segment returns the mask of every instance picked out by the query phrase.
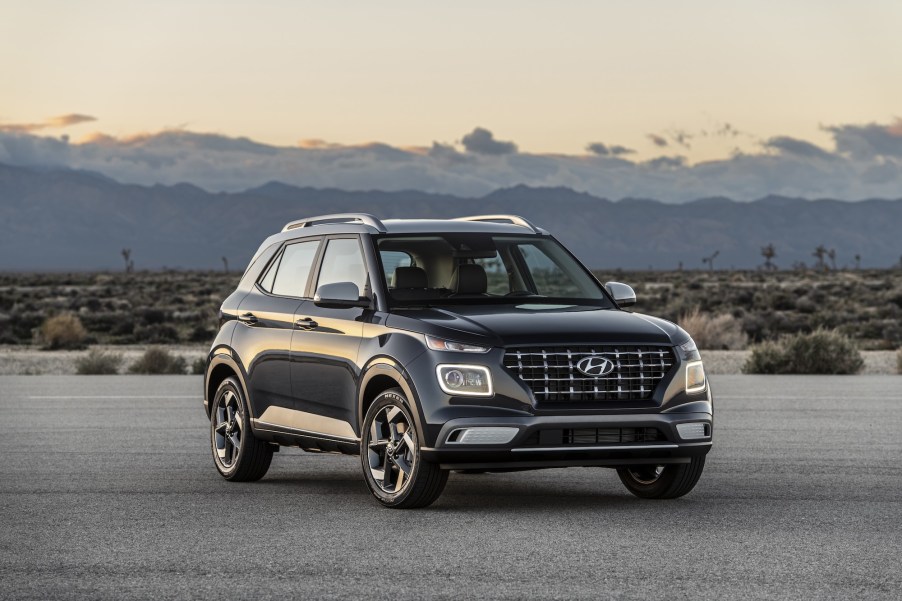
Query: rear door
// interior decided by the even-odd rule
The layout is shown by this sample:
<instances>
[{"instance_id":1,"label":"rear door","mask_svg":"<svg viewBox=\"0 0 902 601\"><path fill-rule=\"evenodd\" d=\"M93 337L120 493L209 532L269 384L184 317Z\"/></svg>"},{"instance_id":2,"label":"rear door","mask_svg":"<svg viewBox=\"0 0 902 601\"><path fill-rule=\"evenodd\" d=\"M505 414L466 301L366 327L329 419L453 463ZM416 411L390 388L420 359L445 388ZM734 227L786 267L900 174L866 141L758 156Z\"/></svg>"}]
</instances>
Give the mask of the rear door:
<instances>
[{"instance_id":1,"label":"rear door","mask_svg":"<svg viewBox=\"0 0 902 601\"><path fill-rule=\"evenodd\" d=\"M295 315L304 298L321 239L317 237L286 244L238 307L239 323L232 338L232 344L244 364L252 415L264 422L278 423L280 408L293 409L290 370L290 349Z\"/></svg>"},{"instance_id":2,"label":"rear door","mask_svg":"<svg viewBox=\"0 0 902 601\"><path fill-rule=\"evenodd\" d=\"M297 408L308 413L311 431L341 438L356 438L354 425L356 412L357 386L360 370L357 362L363 329L364 315L373 311L362 308L333 308L319 307L311 300L305 300L297 310L291 346L291 372L292 390ZM367 270L360 239L355 235L329 236L325 241L317 276L308 293L312 296L317 287L330 283L351 282L356 284L362 296L368 296Z\"/></svg>"}]
</instances>

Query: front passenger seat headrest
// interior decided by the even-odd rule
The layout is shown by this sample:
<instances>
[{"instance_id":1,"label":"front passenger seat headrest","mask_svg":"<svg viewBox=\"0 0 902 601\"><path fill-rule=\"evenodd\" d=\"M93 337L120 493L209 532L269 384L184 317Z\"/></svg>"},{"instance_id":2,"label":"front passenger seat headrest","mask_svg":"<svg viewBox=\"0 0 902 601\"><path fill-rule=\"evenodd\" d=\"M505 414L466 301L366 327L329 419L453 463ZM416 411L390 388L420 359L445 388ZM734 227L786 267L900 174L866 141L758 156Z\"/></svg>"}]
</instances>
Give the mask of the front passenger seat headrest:
<instances>
[{"instance_id":1,"label":"front passenger seat headrest","mask_svg":"<svg viewBox=\"0 0 902 601\"><path fill-rule=\"evenodd\" d=\"M419 267L412 266L406 267L397 267L394 272L391 287L394 288L428 288L428 279L425 270Z\"/></svg>"},{"instance_id":2,"label":"front passenger seat headrest","mask_svg":"<svg viewBox=\"0 0 902 601\"><path fill-rule=\"evenodd\" d=\"M485 294L487 291L487 276L485 270L481 265L475 264L459 264L457 274L457 281L456 294Z\"/></svg>"}]
</instances>

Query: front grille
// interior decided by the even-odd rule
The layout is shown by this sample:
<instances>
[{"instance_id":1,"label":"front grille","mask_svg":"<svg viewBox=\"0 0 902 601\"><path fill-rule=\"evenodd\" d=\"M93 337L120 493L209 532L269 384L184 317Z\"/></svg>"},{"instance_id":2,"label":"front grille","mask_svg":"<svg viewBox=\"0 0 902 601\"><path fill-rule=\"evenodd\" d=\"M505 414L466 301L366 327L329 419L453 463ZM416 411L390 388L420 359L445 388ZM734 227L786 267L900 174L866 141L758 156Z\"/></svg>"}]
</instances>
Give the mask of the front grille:
<instances>
[{"instance_id":1,"label":"front grille","mask_svg":"<svg viewBox=\"0 0 902 601\"><path fill-rule=\"evenodd\" d=\"M671 347L624 345L599 345L597 346L539 347L510 348L505 354L504 365L518 375L530 388L538 401L616 401L647 400L651 398L657 385L676 363ZM586 376L575 367L580 360L591 356L607 358L614 363L614 369L610 373L598 377Z\"/></svg>"},{"instance_id":2,"label":"front grille","mask_svg":"<svg viewBox=\"0 0 902 601\"><path fill-rule=\"evenodd\" d=\"M523 441L522 446L556 446L614 444L622 444L666 441L667 439L659 429L652 427L632 427L630 428L591 428L569 429L549 429L537 431L533 433Z\"/></svg>"}]
</instances>

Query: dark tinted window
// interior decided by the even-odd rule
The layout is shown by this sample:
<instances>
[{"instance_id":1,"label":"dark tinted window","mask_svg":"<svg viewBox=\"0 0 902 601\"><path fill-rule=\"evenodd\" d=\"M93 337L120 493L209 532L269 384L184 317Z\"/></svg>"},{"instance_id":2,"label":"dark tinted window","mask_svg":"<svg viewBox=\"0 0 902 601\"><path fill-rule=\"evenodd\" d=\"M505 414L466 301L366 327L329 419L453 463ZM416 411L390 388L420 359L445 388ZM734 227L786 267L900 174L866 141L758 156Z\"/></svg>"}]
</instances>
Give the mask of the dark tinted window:
<instances>
[{"instance_id":1,"label":"dark tinted window","mask_svg":"<svg viewBox=\"0 0 902 601\"><path fill-rule=\"evenodd\" d=\"M274 294L283 296L304 297L309 275L319 244L318 240L309 241L291 244L286 246L278 263L274 280L271 291Z\"/></svg>"},{"instance_id":2,"label":"dark tinted window","mask_svg":"<svg viewBox=\"0 0 902 601\"><path fill-rule=\"evenodd\" d=\"M574 303L611 306L599 284L558 242L547 236L518 236L475 233L446 233L415 235L383 235L375 237L383 266L383 275L392 301L399 304L484 303Z\"/></svg>"}]
</instances>

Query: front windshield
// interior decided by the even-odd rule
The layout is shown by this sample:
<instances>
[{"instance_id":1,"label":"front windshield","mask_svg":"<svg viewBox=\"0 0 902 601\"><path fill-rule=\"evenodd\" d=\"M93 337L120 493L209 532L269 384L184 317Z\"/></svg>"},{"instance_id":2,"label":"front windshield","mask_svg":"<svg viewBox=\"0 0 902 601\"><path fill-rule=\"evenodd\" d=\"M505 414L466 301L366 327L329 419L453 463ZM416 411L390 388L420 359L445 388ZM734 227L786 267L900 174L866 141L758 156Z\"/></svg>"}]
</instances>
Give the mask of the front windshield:
<instances>
[{"instance_id":1,"label":"front windshield","mask_svg":"<svg viewBox=\"0 0 902 601\"><path fill-rule=\"evenodd\" d=\"M550 237L479 234L449 234L420 235L383 235L375 237L385 282L394 306L407 306L453 304L538 303L585 304L608 307L612 306L598 283L560 244Z\"/></svg>"}]
</instances>

